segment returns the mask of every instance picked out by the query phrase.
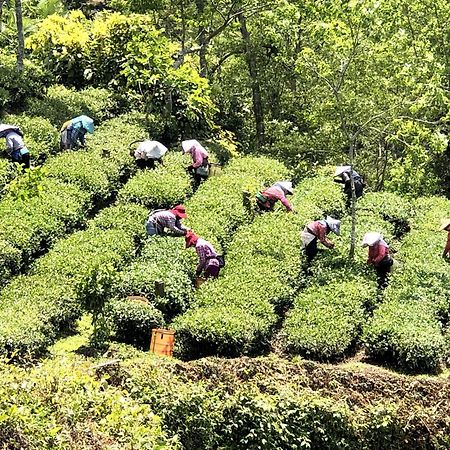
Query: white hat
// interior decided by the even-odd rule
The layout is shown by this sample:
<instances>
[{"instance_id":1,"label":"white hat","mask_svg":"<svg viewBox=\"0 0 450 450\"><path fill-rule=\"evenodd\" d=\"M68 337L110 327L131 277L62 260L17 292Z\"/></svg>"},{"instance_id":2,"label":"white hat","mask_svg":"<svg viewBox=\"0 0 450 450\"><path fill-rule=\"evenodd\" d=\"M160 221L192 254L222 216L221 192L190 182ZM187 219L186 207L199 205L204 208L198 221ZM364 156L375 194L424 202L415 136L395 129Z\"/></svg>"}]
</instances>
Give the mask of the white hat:
<instances>
[{"instance_id":1,"label":"white hat","mask_svg":"<svg viewBox=\"0 0 450 450\"><path fill-rule=\"evenodd\" d=\"M380 233L376 232L369 232L364 235L362 240L362 244L360 244L364 247L368 246L372 246L378 242L383 239L383 237Z\"/></svg>"},{"instance_id":2,"label":"white hat","mask_svg":"<svg viewBox=\"0 0 450 450\"><path fill-rule=\"evenodd\" d=\"M443 219L442 218L441 223L440 231L444 231L450 224L450 219Z\"/></svg>"},{"instance_id":3,"label":"white hat","mask_svg":"<svg viewBox=\"0 0 450 450\"><path fill-rule=\"evenodd\" d=\"M351 170L351 166L347 166L349 165L345 166L337 166L335 172L334 176L338 176L346 172L350 172Z\"/></svg>"},{"instance_id":4,"label":"white hat","mask_svg":"<svg viewBox=\"0 0 450 450\"><path fill-rule=\"evenodd\" d=\"M331 216L327 216L325 220L325 221L333 233L334 233L339 236L340 234L340 227L341 221L333 218Z\"/></svg>"},{"instance_id":5,"label":"white hat","mask_svg":"<svg viewBox=\"0 0 450 450\"><path fill-rule=\"evenodd\" d=\"M286 193L293 194L293 191L292 182L288 181L281 181L276 183L273 185L279 187Z\"/></svg>"},{"instance_id":6,"label":"white hat","mask_svg":"<svg viewBox=\"0 0 450 450\"><path fill-rule=\"evenodd\" d=\"M189 151L192 147L197 147L195 148L200 149L206 152L206 150L197 140L191 139L192 140L188 140L182 141L182 148L184 153L188 153Z\"/></svg>"},{"instance_id":7,"label":"white hat","mask_svg":"<svg viewBox=\"0 0 450 450\"><path fill-rule=\"evenodd\" d=\"M146 140L141 142L137 150L144 153L148 159L158 159L162 157L169 150L164 145L157 141Z\"/></svg>"}]
</instances>

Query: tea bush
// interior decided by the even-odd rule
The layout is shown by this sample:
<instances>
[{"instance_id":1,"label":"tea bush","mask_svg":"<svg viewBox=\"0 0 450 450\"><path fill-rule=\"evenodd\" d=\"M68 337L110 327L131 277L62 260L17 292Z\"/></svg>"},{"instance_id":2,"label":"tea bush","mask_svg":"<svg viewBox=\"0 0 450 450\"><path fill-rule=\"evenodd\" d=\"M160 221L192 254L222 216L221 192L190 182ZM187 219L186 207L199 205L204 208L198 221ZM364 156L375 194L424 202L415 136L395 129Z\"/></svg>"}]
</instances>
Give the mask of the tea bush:
<instances>
[{"instance_id":1,"label":"tea bush","mask_svg":"<svg viewBox=\"0 0 450 450\"><path fill-rule=\"evenodd\" d=\"M112 118L115 114L117 110L117 105L111 92L106 89L90 87L80 90L71 89L62 85L54 85L49 87L44 95L39 98L29 98L27 101L26 110L28 115L38 116L47 119L59 130L63 123L72 118L82 115L88 115L93 119L96 124Z\"/></svg>"},{"instance_id":2,"label":"tea bush","mask_svg":"<svg viewBox=\"0 0 450 450\"><path fill-rule=\"evenodd\" d=\"M191 182L183 163L184 159L182 155L177 153L168 153L164 158L164 166L157 165L157 168L153 170L142 170L138 174L128 181L120 193L119 200L123 202L135 202L143 205L149 208L168 208L184 201L192 192Z\"/></svg>"},{"instance_id":3,"label":"tea bush","mask_svg":"<svg viewBox=\"0 0 450 450\"><path fill-rule=\"evenodd\" d=\"M365 318L364 305L372 300L376 296L375 285L367 284L367 280L359 280L347 281L343 279L327 285L316 287L311 287L305 291L299 293L294 302L294 307L288 314L282 331L286 336L286 344L288 351L301 354L309 358L328 360L344 356L355 344L360 335Z\"/></svg>"},{"instance_id":4,"label":"tea bush","mask_svg":"<svg viewBox=\"0 0 450 450\"><path fill-rule=\"evenodd\" d=\"M113 323L114 336L117 341L131 344L143 349L148 349L150 344L151 330L155 328L160 328L164 326L164 320L162 314L152 305L125 299L121 299L112 303L110 316Z\"/></svg>"},{"instance_id":5,"label":"tea bush","mask_svg":"<svg viewBox=\"0 0 450 450\"><path fill-rule=\"evenodd\" d=\"M392 282L385 295L385 301L375 313L373 319L365 328L364 341L368 355L379 361L386 361L404 370L415 372L435 371L440 368L446 353L443 329L449 319L450 278L447 262L440 257L444 242L443 236L436 232L440 224L440 219L450 212L450 200L435 197L415 200L416 214L412 223L412 230L403 240L398 256L401 261L401 270L393 274Z\"/></svg>"},{"instance_id":6,"label":"tea bush","mask_svg":"<svg viewBox=\"0 0 450 450\"><path fill-rule=\"evenodd\" d=\"M223 275L216 281L208 283L197 290L193 307L183 315L176 318L172 325L177 331L178 351L185 356L199 356L216 353L230 355L246 354L258 352L266 346L278 317L275 311L289 304L301 281L300 269L301 257L299 232L307 222L321 216L324 211L335 212L343 210L343 199L338 187L327 178L319 178L302 182L296 189L293 199L296 214L281 212L264 214L256 218L252 224L239 229L228 249L227 264Z\"/></svg>"}]
</instances>

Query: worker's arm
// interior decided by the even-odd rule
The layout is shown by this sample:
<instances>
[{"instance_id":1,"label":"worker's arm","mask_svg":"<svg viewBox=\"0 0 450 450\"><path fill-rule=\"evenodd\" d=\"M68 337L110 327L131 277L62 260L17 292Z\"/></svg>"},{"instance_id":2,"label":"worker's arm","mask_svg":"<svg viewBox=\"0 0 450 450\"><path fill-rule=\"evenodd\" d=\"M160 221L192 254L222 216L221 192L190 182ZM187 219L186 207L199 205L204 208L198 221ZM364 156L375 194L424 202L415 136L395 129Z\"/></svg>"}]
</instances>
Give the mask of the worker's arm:
<instances>
[{"instance_id":1,"label":"worker's arm","mask_svg":"<svg viewBox=\"0 0 450 450\"><path fill-rule=\"evenodd\" d=\"M282 196L280 199L280 201L286 208L289 212L293 211L293 209L291 205L285 196Z\"/></svg>"},{"instance_id":2,"label":"worker's arm","mask_svg":"<svg viewBox=\"0 0 450 450\"><path fill-rule=\"evenodd\" d=\"M187 229L180 224L176 219L175 217L171 217L167 219L166 226L169 229L177 236L184 236L186 233Z\"/></svg>"},{"instance_id":3,"label":"worker's arm","mask_svg":"<svg viewBox=\"0 0 450 450\"><path fill-rule=\"evenodd\" d=\"M319 225L317 228L317 237L323 245L327 247L328 248L332 248L334 247L334 243L327 238L326 233L326 227Z\"/></svg>"},{"instance_id":4,"label":"worker's arm","mask_svg":"<svg viewBox=\"0 0 450 450\"><path fill-rule=\"evenodd\" d=\"M345 184L345 181L340 177L336 178L335 177L333 181L340 184Z\"/></svg>"},{"instance_id":5,"label":"worker's arm","mask_svg":"<svg viewBox=\"0 0 450 450\"><path fill-rule=\"evenodd\" d=\"M445 257L450 254L450 232L448 232L447 242L443 252L442 256Z\"/></svg>"}]
</instances>

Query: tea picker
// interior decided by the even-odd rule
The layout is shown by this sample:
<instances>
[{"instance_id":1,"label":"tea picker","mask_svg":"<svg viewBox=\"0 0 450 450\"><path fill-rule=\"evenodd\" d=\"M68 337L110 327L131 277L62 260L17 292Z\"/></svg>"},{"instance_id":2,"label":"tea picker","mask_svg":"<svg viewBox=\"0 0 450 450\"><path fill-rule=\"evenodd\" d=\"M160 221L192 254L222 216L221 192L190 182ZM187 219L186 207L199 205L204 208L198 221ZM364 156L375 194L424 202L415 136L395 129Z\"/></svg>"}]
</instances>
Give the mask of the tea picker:
<instances>
[{"instance_id":1,"label":"tea picker","mask_svg":"<svg viewBox=\"0 0 450 450\"><path fill-rule=\"evenodd\" d=\"M448 232L447 241L442 256L444 258L448 258L450 255L450 219L445 219L444 221L443 219L440 229L440 231L444 231Z\"/></svg>"},{"instance_id":2,"label":"tea picker","mask_svg":"<svg viewBox=\"0 0 450 450\"><path fill-rule=\"evenodd\" d=\"M187 215L184 206L180 204L171 209L167 210L161 209L152 211L149 216L146 223L146 230L148 235L152 236L165 234L165 230L169 230L173 236L185 236L188 230L181 222L182 219L187 218Z\"/></svg>"},{"instance_id":3,"label":"tea picker","mask_svg":"<svg viewBox=\"0 0 450 450\"><path fill-rule=\"evenodd\" d=\"M158 141L146 140L143 141L136 141L131 144L130 143L130 147L139 142L139 144L136 150L130 148L130 156L134 156L138 168L143 169L147 168L151 169L155 169L155 162L157 162L163 166L163 157L168 150L169 149Z\"/></svg>"},{"instance_id":4,"label":"tea picker","mask_svg":"<svg viewBox=\"0 0 450 450\"><path fill-rule=\"evenodd\" d=\"M290 213L293 209L286 197L286 195L293 195L293 190L292 183L289 181L281 181L277 182L262 192L258 192L256 195L256 201L257 205L261 211L269 211L273 210L274 206L277 201L281 202Z\"/></svg>"},{"instance_id":5,"label":"tea picker","mask_svg":"<svg viewBox=\"0 0 450 450\"><path fill-rule=\"evenodd\" d=\"M30 154L23 140L23 133L18 126L6 124L0 124L0 138L5 138L6 140L7 151L11 157L12 161L20 164L26 169L30 167Z\"/></svg>"},{"instance_id":6,"label":"tea picker","mask_svg":"<svg viewBox=\"0 0 450 450\"><path fill-rule=\"evenodd\" d=\"M93 119L85 115L81 115L64 123L60 131L60 145L61 149L73 149L85 146L85 137L86 133L93 134L94 130L94 124Z\"/></svg>"},{"instance_id":7,"label":"tea picker","mask_svg":"<svg viewBox=\"0 0 450 450\"><path fill-rule=\"evenodd\" d=\"M195 184L198 187L200 183L208 178L210 169L209 160L208 162L209 155L205 148L196 140L186 140L182 141L182 145L183 153L191 155L192 160L192 164L186 168L193 175Z\"/></svg>"},{"instance_id":8,"label":"tea picker","mask_svg":"<svg viewBox=\"0 0 450 450\"><path fill-rule=\"evenodd\" d=\"M199 258L199 262L195 273L196 279L196 284L198 284L198 279L203 271L205 279L218 277L220 270L224 265L224 261L223 256L217 254L211 243L197 236L193 231L189 230L185 235L186 248L194 247Z\"/></svg>"},{"instance_id":9,"label":"tea picker","mask_svg":"<svg viewBox=\"0 0 450 450\"><path fill-rule=\"evenodd\" d=\"M326 248L334 248L334 243L327 238L327 236L331 231L338 236L340 235L340 227L341 221L328 216L327 216L325 220L319 220L311 222L304 228L301 234L301 239L306 255L308 263L311 263L318 253L317 241L319 240Z\"/></svg>"},{"instance_id":10,"label":"tea picker","mask_svg":"<svg viewBox=\"0 0 450 450\"><path fill-rule=\"evenodd\" d=\"M337 166L335 171L334 178L335 176L334 182L339 183L345 185L343 190L347 197L347 206L349 208L352 197L351 178L353 178L355 190L355 194L356 198L360 198L363 194L363 190L365 185L363 178L355 171L351 169L351 166Z\"/></svg>"},{"instance_id":11,"label":"tea picker","mask_svg":"<svg viewBox=\"0 0 450 450\"><path fill-rule=\"evenodd\" d=\"M384 240L382 235L377 232L370 232L363 235L362 246L363 247L369 246L368 258L367 263L374 266L378 277L378 285L379 289L384 289L388 283L387 275L391 270L394 261L390 254L389 245Z\"/></svg>"}]
</instances>

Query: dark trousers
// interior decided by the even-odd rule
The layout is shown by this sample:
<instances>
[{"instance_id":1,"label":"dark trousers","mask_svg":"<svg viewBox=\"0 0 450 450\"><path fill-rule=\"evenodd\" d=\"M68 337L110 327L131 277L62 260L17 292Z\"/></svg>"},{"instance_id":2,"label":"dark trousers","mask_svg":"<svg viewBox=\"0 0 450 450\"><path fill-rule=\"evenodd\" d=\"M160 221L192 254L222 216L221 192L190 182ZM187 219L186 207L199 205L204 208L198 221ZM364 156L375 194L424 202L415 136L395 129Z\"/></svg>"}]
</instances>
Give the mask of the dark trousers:
<instances>
[{"instance_id":1,"label":"dark trousers","mask_svg":"<svg viewBox=\"0 0 450 450\"><path fill-rule=\"evenodd\" d=\"M390 257L385 257L380 263L379 265L375 267L377 274L377 278L378 288L381 289L385 289L388 285L388 274L390 273L392 265L393 265L393 259Z\"/></svg>"},{"instance_id":2,"label":"dark trousers","mask_svg":"<svg viewBox=\"0 0 450 450\"><path fill-rule=\"evenodd\" d=\"M220 266L210 265L205 269L204 274L205 279L212 278L218 278L220 270Z\"/></svg>"},{"instance_id":3,"label":"dark trousers","mask_svg":"<svg viewBox=\"0 0 450 450\"><path fill-rule=\"evenodd\" d=\"M305 252L306 254L308 264L312 262L312 260L316 257L318 253L318 249L317 238L316 238L308 244L305 248Z\"/></svg>"},{"instance_id":4,"label":"dark trousers","mask_svg":"<svg viewBox=\"0 0 450 450\"><path fill-rule=\"evenodd\" d=\"M25 169L26 169L30 168L30 153L26 153L26 154L21 155L20 154L18 158L14 157L12 159L13 163L14 162L20 163L23 167Z\"/></svg>"},{"instance_id":5,"label":"dark trousers","mask_svg":"<svg viewBox=\"0 0 450 450\"><path fill-rule=\"evenodd\" d=\"M137 158L136 163L139 169L146 169L146 168L150 169L154 169L155 167L155 160L153 159L143 160L145 159L138 159Z\"/></svg>"}]
</instances>

